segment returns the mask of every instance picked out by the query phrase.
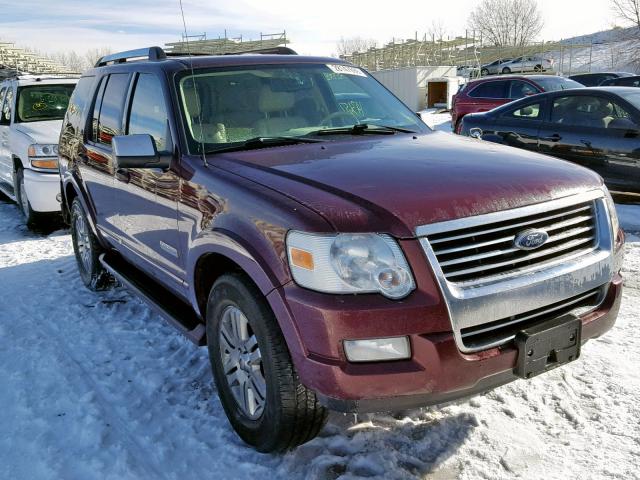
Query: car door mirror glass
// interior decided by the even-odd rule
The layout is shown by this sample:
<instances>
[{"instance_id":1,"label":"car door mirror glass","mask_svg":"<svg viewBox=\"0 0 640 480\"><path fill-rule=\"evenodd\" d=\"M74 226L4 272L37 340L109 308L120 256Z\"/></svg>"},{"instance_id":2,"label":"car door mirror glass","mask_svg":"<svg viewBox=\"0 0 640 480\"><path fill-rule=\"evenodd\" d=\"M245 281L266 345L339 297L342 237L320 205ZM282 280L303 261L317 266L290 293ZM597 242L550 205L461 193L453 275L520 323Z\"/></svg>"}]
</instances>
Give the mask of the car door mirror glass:
<instances>
[{"instance_id":1,"label":"car door mirror glass","mask_svg":"<svg viewBox=\"0 0 640 480\"><path fill-rule=\"evenodd\" d=\"M148 134L133 134L135 135L117 136L112 137L112 146L116 168L159 168L164 169L169 168L171 161L170 155L159 154L152 136Z\"/></svg>"}]
</instances>

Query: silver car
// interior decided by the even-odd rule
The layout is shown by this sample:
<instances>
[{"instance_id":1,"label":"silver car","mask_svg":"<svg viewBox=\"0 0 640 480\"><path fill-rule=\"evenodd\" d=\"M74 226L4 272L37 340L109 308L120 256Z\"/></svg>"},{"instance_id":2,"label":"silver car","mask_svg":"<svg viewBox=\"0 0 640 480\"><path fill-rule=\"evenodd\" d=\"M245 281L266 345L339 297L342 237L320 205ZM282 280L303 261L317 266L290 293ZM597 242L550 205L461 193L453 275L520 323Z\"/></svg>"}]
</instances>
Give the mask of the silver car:
<instances>
[{"instance_id":1,"label":"silver car","mask_svg":"<svg viewBox=\"0 0 640 480\"><path fill-rule=\"evenodd\" d=\"M504 74L528 72L544 72L553 69L554 60L552 59L544 58L540 56L523 56L514 59L506 63L501 66L500 73Z\"/></svg>"},{"instance_id":2,"label":"silver car","mask_svg":"<svg viewBox=\"0 0 640 480\"><path fill-rule=\"evenodd\" d=\"M507 63L511 62L512 59L508 58L503 59L498 59L493 62L488 64L482 65L481 70L481 76L485 76L489 75L498 74L502 72L502 67Z\"/></svg>"}]
</instances>

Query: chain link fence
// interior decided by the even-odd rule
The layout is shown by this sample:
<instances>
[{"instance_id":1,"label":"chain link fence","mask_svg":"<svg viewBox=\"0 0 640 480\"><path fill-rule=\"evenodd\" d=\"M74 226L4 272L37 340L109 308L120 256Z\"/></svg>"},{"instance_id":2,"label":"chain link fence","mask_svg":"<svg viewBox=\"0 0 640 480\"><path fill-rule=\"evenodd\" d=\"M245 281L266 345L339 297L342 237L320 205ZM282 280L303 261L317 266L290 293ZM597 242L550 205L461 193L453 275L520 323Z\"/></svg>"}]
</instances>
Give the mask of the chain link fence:
<instances>
[{"instance_id":1,"label":"chain link fence","mask_svg":"<svg viewBox=\"0 0 640 480\"><path fill-rule=\"evenodd\" d=\"M640 30L634 28L612 30L608 32L566 40L533 42L518 47L500 47L487 44L482 37L470 32L452 39L440 39L424 37L391 42L380 48L372 48L365 52L356 52L343 58L370 71L375 71L417 66L453 65L457 67L460 75L473 78L485 74L483 67L497 60L530 57L551 60L551 68L545 69L544 73L568 75L580 73L614 70L622 70L640 73Z\"/></svg>"}]
</instances>

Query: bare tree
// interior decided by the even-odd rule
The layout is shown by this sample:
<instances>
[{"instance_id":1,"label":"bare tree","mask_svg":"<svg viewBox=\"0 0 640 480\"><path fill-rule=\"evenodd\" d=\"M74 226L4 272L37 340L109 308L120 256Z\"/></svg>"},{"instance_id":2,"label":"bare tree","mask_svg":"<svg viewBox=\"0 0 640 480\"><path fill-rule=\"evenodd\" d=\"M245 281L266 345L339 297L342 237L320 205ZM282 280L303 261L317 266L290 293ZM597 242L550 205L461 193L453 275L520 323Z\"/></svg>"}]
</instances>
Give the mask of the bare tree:
<instances>
[{"instance_id":1,"label":"bare tree","mask_svg":"<svg viewBox=\"0 0 640 480\"><path fill-rule=\"evenodd\" d=\"M54 53L45 55L50 59L64 66L68 67L72 71L80 73L93 67L99 58L100 58L111 53L111 49L107 47L88 49L84 54L80 54L74 50Z\"/></svg>"},{"instance_id":2,"label":"bare tree","mask_svg":"<svg viewBox=\"0 0 640 480\"><path fill-rule=\"evenodd\" d=\"M433 20L431 24L427 29L427 36L436 41L442 40L448 37L449 33L444 23L441 19Z\"/></svg>"},{"instance_id":3,"label":"bare tree","mask_svg":"<svg viewBox=\"0 0 640 480\"><path fill-rule=\"evenodd\" d=\"M357 37L346 38L342 37L340 39L336 44L337 54L339 56L344 56L349 55L355 52L362 52L366 51L370 48L377 47L377 40L369 38L365 38L357 36Z\"/></svg>"},{"instance_id":4,"label":"bare tree","mask_svg":"<svg viewBox=\"0 0 640 480\"><path fill-rule=\"evenodd\" d=\"M85 53L84 58L85 62L89 68L93 67L100 58L109 54L113 53L110 47L101 47L99 48L90 49Z\"/></svg>"},{"instance_id":5,"label":"bare tree","mask_svg":"<svg viewBox=\"0 0 640 480\"><path fill-rule=\"evenodd\" d=\"M640 29L640 0L612 0L613 8L617 15L617 16L626 21L632 23Z\"/></svg>"},{"instance_id":6,"label":"bare tree","mask_svg":"<svg viewBox=\"0 0 640 480\"><path fill-rule=\"evenodd\" d=\"M497 46L522 46L533 40L541 29L544 23L542 14L535 0L483 0L470 15L468 22L470 28L480 34L489 42Z\"/></svg>"}]
</instances>

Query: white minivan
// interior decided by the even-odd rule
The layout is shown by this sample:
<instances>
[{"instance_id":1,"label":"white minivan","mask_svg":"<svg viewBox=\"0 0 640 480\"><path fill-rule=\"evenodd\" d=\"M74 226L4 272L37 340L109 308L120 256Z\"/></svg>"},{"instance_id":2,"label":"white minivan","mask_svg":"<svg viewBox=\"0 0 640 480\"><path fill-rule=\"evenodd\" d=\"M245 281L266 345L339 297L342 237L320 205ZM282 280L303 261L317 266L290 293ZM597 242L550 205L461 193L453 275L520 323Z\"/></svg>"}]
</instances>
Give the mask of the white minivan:
<instances>
[{"instance_id":1,"label":"white minivan","mask_svg":"<svg viewBox=\"0 0 640 480\"><path fill-rule=\"evenodd\" d=\"M62 122L77 79L60 77L41 77L28 75L8 79L0 83L0 190L16 202L24 215L29 226L33 226L47 216L61 212L58 197L60 191L58 172L58 141Z\"/></svg>"}]
</instances>

